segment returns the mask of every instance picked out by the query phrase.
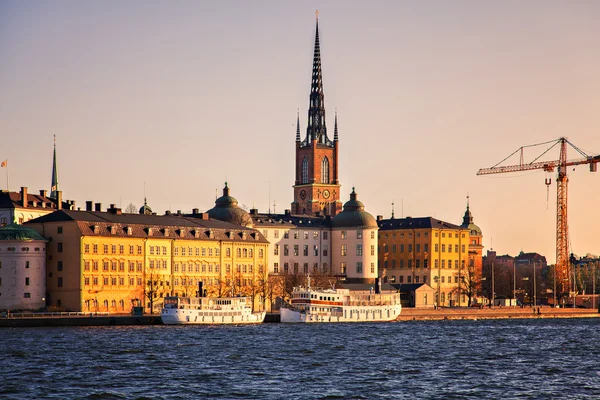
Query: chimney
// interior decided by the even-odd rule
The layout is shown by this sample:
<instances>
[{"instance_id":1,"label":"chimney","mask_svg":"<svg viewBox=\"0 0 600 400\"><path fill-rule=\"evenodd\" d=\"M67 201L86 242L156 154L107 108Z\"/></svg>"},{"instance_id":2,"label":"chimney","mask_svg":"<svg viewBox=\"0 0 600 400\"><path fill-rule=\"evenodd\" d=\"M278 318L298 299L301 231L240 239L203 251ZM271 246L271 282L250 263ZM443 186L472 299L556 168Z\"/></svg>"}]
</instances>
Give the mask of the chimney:
<instances>
[{"instance_id":1,"label":"chimney","mask_svg":"<svg viewBox=\"0 0 600 400\"><path fill-rule=\"evenodd\" d=\"M203 220L209 220L209 214L205 212L206 213L200 213L200 218Z\"/></svg>"},{"instance_id":2,"label":"chimney","mask_svg":"<svg viewBox=\"0 0 600 400\"><path fill-rule=\"evenodd\" d=\"M107 212L108 212L115 215L121 215L122 213L121 208L117 208L115 204L110 204L110 206L107 210Z\"/></svg>"},{"instance_id":3,"label":"chimney","mask_svg":"<svg viewBox=\"0 0 600 400\"><path fill-rule=\"evenodd\" d=\"M86 211L93 211L93 201L86 201Z\"/></svg>"},{"instance_id":4,"label":"chimney","mask_svg":"<svg viewBox=\"0 0 600 400\"><path fill-rule=\"evenodd\" d=\"M182 213L181 210L177 210L177 214L179 217Z\"/></svg>"},{"instance_id":5,"label":"chimney","mask_svg":"<svg viewBox=\"0 0 600 400\"><path fill-rule=\"evenodd\" d=\"M377 218L376 219L378 222L383 220L383 215L377 215Z\"/></svg>"},{"instance_id":6,"label":"chimney","mask_svg":"<svg viewBox=\"0 0 600 400\"><path fill-rule=\"evenodd\" d=\"M165 215L168 215L166 216L171 215L171 211L170 210L166 210L165 213Z\"/></svg>"},{"instance_id":7,"label":"chimney","mask_svg":"<svg viewBox=\"0 0 600 400\"><path fill-rule=\"evenodd\" d=\"M71 210L75 210L76 206L76 204L75 200L71 200L70 202L71 206Z\"/></svg>"},{"instance_id":8,"label":"chimney","mask_svg":"<svg viewBox=\"0 0 600 400\"><path fill-rule=\"evenodd\" d=\"M256 208L252 208L251 210L250 208L250 215L256 215L258 214L258 210Z\"/></svg>"},{"instance_id":9,"label":"chimney","mask_svg":"<svg viewBox=\"0 0 600 400\"><path fill-rule=\"evenodd\" d=\"M97 212L101 212L101 203L95 203L95 211Z\"/></svg>"},{"instance_id":10,"label":"chimney","mask_svg":"<svg viewBox=\"0 0 600 400\"><path fill-rule=\"evenodd\" d=\"M192 214L195 215L199 214L199 210L198 208L194 208L193 210L192 208Z\"/></svg>"},{"instance_id":11,"label":"chimney","mask_svg":"<svg viewBox=\"0 0 600 400\"><path fill-rule=\"evenodd\" d=\"M47 191L45 190L40 190L39 192L41 197L46 198L47 196Z\"/></svg>"},{"instance_id":12,"label":"chimney","mask_svg":"<svg viewBox=\"0 0 600 400\"><path fill-rule=\"evenodd\" d=\"M286 209L285 211L284 209L284 214L285 216L289 216L291 215L291 211L290 209Z\"/></svg>"},{"instance_id":13,"label":"chimney","mask_svg":"<svg viewBox=\"0 0 600 400\"><path fill-rule=\"evenodd\" d=\"M57 191L57 198L56 200L57 204L57 208L58 210L62 210L62 191Z\"/></svg>"},{"instance_id":14,"label":"chimney","mask_svg":"<svg viewBox=\"0 0 600 400\"><path fill-rule=\"evenodd\" d=\"M21 187L21 197L22 205L24 208L28 207L28 191L27 187Z\"/></svg>"}]
</instances>

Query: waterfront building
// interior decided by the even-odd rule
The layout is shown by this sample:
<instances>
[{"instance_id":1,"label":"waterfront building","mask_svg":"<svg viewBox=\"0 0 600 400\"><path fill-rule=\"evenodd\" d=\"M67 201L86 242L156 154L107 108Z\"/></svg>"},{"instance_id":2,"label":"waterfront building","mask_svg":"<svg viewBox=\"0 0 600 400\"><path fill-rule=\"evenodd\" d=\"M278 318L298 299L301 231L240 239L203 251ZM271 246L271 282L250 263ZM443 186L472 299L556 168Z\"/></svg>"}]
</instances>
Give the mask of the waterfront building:
<instances>
[{"instance_id":1,"label":"waterfront building","mask_svg":"<svg viewBox=\"0 0 600 400\"><path fill-rule=\"evenodd\" d=\"M423 217L413 218L409 217L397 219L393 217L387 220L378 215L379 234L378 247L379 251L378 260L381 277L390 284L427 283L436 290L436 304L440 306L467 305L468 301L466 293L468 281L474 278L467 268L469 237L469 231L459 226L430 217Z\"/></svg>"},{"instance_id":2,"label":"waterfront building","mask_svg":"<svg viewBox=\"0 0 600 400\"><path fill-rule=\"evenodd\" d=\"M299 115L297 119L295 154L295 170L294 199L291 205L291 212L295 214L316 215L334 215L341 211L342 205L340 198L340 187L338 167L339 155L339 141L337 119L337 113L335 119L333 140L330 139L327 133L322 74L318 23L317 19L315 38L310 96L309 101L308 120L305 139L301 139Z\"/></svg>"},{"instance_id":3,"label":"waterfront building","mask_svg":"<svg viewBox=\"0 0 600 400\"><path fill-rule=\"evenodd\" d=\"M173 215L124 214L113 205L103 213L100 203L92 212L92 202L87 202L86 211L61 210L39 218L26 224L50 240L47 250L47 306L62 309L90 312L129 313L132 306L143 305L148 313L162 307L162 298L168 295L196 296L199 282L203 282L208 295L221 296L242 294L254 297L256 307L261 308L264 301L261 284L268 275L268 241L256 230L225 222L210 219L206 213L188 217Z\"/></svg>"},{"instance_id":4,"label":"waterfront building","mask_svg":"<svg viewBox=\"0 0 600 400\"><path fill-rule=\"evenodd\" d=\"M46 292L46 244L47 240L36 231L18 224L13 223L0 228L0 310L36 310L44 307Z\"/></svg>"},{"instance_id":5,"label":"waterfront building","mask_svg":"<svg viewBox=\"0 0 600 400\"><path fill-rule=\"evenodd\" d=\"M377 238L378 225L376 219L366 211L363 203L358 200L354 187L348 200L343 207L343 211L334 217L332 221L332 262L334 274L345 278L347 283L375 283L375 278L379 277L377 263L378 259Z\"/></svg>"},{"instance_id":6,"label":"waterfront building","mask_svg":"<svg viewBox=\"0 0 600 400\"><path fill-rule=\"evenodd\" d=\"M75 201L62 201L62 192L57 191L55 198L47 197L47 190L40 190L39 195L29 193L27 187L21 187L21 192L13 192L4 190L0 192L0 227L5 226L14 221L19 224L23 224L25 222L61 209L75 209Z\"/></svg>"},{"instance_id":7,"label":"waterfront building","mask_svg":"<svg viewBox=\"0 0 600 400\"><path fill-rule=\"evenodd\" d=\"M469 205L469 199L467 196L467 205L462 224L460 226L465 229L469 230L469 239L468 252L469 256L468 267L474 271L476 276L481 277L482 275L483 261L483 247L482 240L483 236L481 228L475 224L473 218Z\"/></svg>"}]
</instances>

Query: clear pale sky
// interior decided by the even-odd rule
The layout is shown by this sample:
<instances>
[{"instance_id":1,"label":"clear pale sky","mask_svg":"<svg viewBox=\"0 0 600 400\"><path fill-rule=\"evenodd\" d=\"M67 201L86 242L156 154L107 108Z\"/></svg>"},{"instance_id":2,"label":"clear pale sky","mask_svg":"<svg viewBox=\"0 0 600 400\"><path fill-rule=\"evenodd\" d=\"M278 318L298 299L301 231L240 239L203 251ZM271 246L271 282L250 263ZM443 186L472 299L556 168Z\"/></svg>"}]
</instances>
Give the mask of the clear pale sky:
<instances>
[{"instance_id":1,"label":"clear pale sky","mask_svg":"<svg viewBox=\"0 0 600 400\"><path fill-rule=\"evenodd\" d=\"M226 179L239 203L265 212L275 200L277 213L289 208L293 194L296 109L300 110L301 133L305 136L310 84L316 8L320 10L319 18L327 124L332 136L334 111L338 110L341 151L340 174L344 202L354 185L368 212L389 217L395 200L397 216L432 216L459 225L469 193L475 222L483 229L485 250L492 246L498 253L539 252L554 262L556 198L555 173L547 196L544 171L477 177L477 169L493 165L521 146L566 137L589 154L600 154L600 1L412 1L339 2L224 1L32 2L0 1L0 160L9 159L10 190L26 185L31 192L50 188L53 134L57 135L59 182L65 197L84 207L86 201L142 206L145 181L149 205L157 212L211 208ZM600 254L600 175L583 166L569 170L569 221L572 252ZM542 152L542 148L524 154L527 162ZM1 169L0 188L6 189L5 169ZM558 159L557 150L546 159Z\"/></svg>"}]
</instances>

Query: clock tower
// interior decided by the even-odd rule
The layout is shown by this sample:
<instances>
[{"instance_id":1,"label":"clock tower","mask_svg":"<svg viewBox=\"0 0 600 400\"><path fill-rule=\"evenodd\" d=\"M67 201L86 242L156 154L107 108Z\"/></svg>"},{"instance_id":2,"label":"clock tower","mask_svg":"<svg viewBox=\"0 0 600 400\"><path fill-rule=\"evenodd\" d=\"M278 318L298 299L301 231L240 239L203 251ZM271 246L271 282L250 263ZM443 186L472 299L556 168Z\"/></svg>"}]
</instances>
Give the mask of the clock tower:
<instances>
[{"instance_id":1,"label":"clock tower","mask_svg":"<svg viewBox=\"0 0 600 400\"><path fill-rule=\"evenodd\" d=\"M337 117L336 112L333 141L328 138L326 125L319 38L317 18L312 74L311 91L309 100L308 123L305 139L301 141L299 118L298 114L296 134L296 148L294 198L291 208L293 214L317 215L317 214L333 216L342 211L342 203L340 199L340 185L338 177L338 155L339 147Z\"/></svg>"}]
</instances>

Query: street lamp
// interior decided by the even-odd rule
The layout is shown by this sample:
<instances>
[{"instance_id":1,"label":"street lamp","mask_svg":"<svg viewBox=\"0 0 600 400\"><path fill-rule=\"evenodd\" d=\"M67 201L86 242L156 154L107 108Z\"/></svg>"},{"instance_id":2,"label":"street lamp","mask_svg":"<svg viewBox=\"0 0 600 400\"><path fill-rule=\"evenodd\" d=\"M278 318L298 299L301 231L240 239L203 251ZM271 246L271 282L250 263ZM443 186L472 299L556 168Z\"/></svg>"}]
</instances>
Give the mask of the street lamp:
<instances>
[{"instance_id":1,"label":"street lamp","mask_svg":"<svg viewBox=\"0 0 600 400\"><path fill-rule=\"evenodd\" d=\"M534 307L538 306L537 305L537 299L536 280L536 263L534 260L533 267L533 273L534 291Z\"/></svg>"}]
</instances>

